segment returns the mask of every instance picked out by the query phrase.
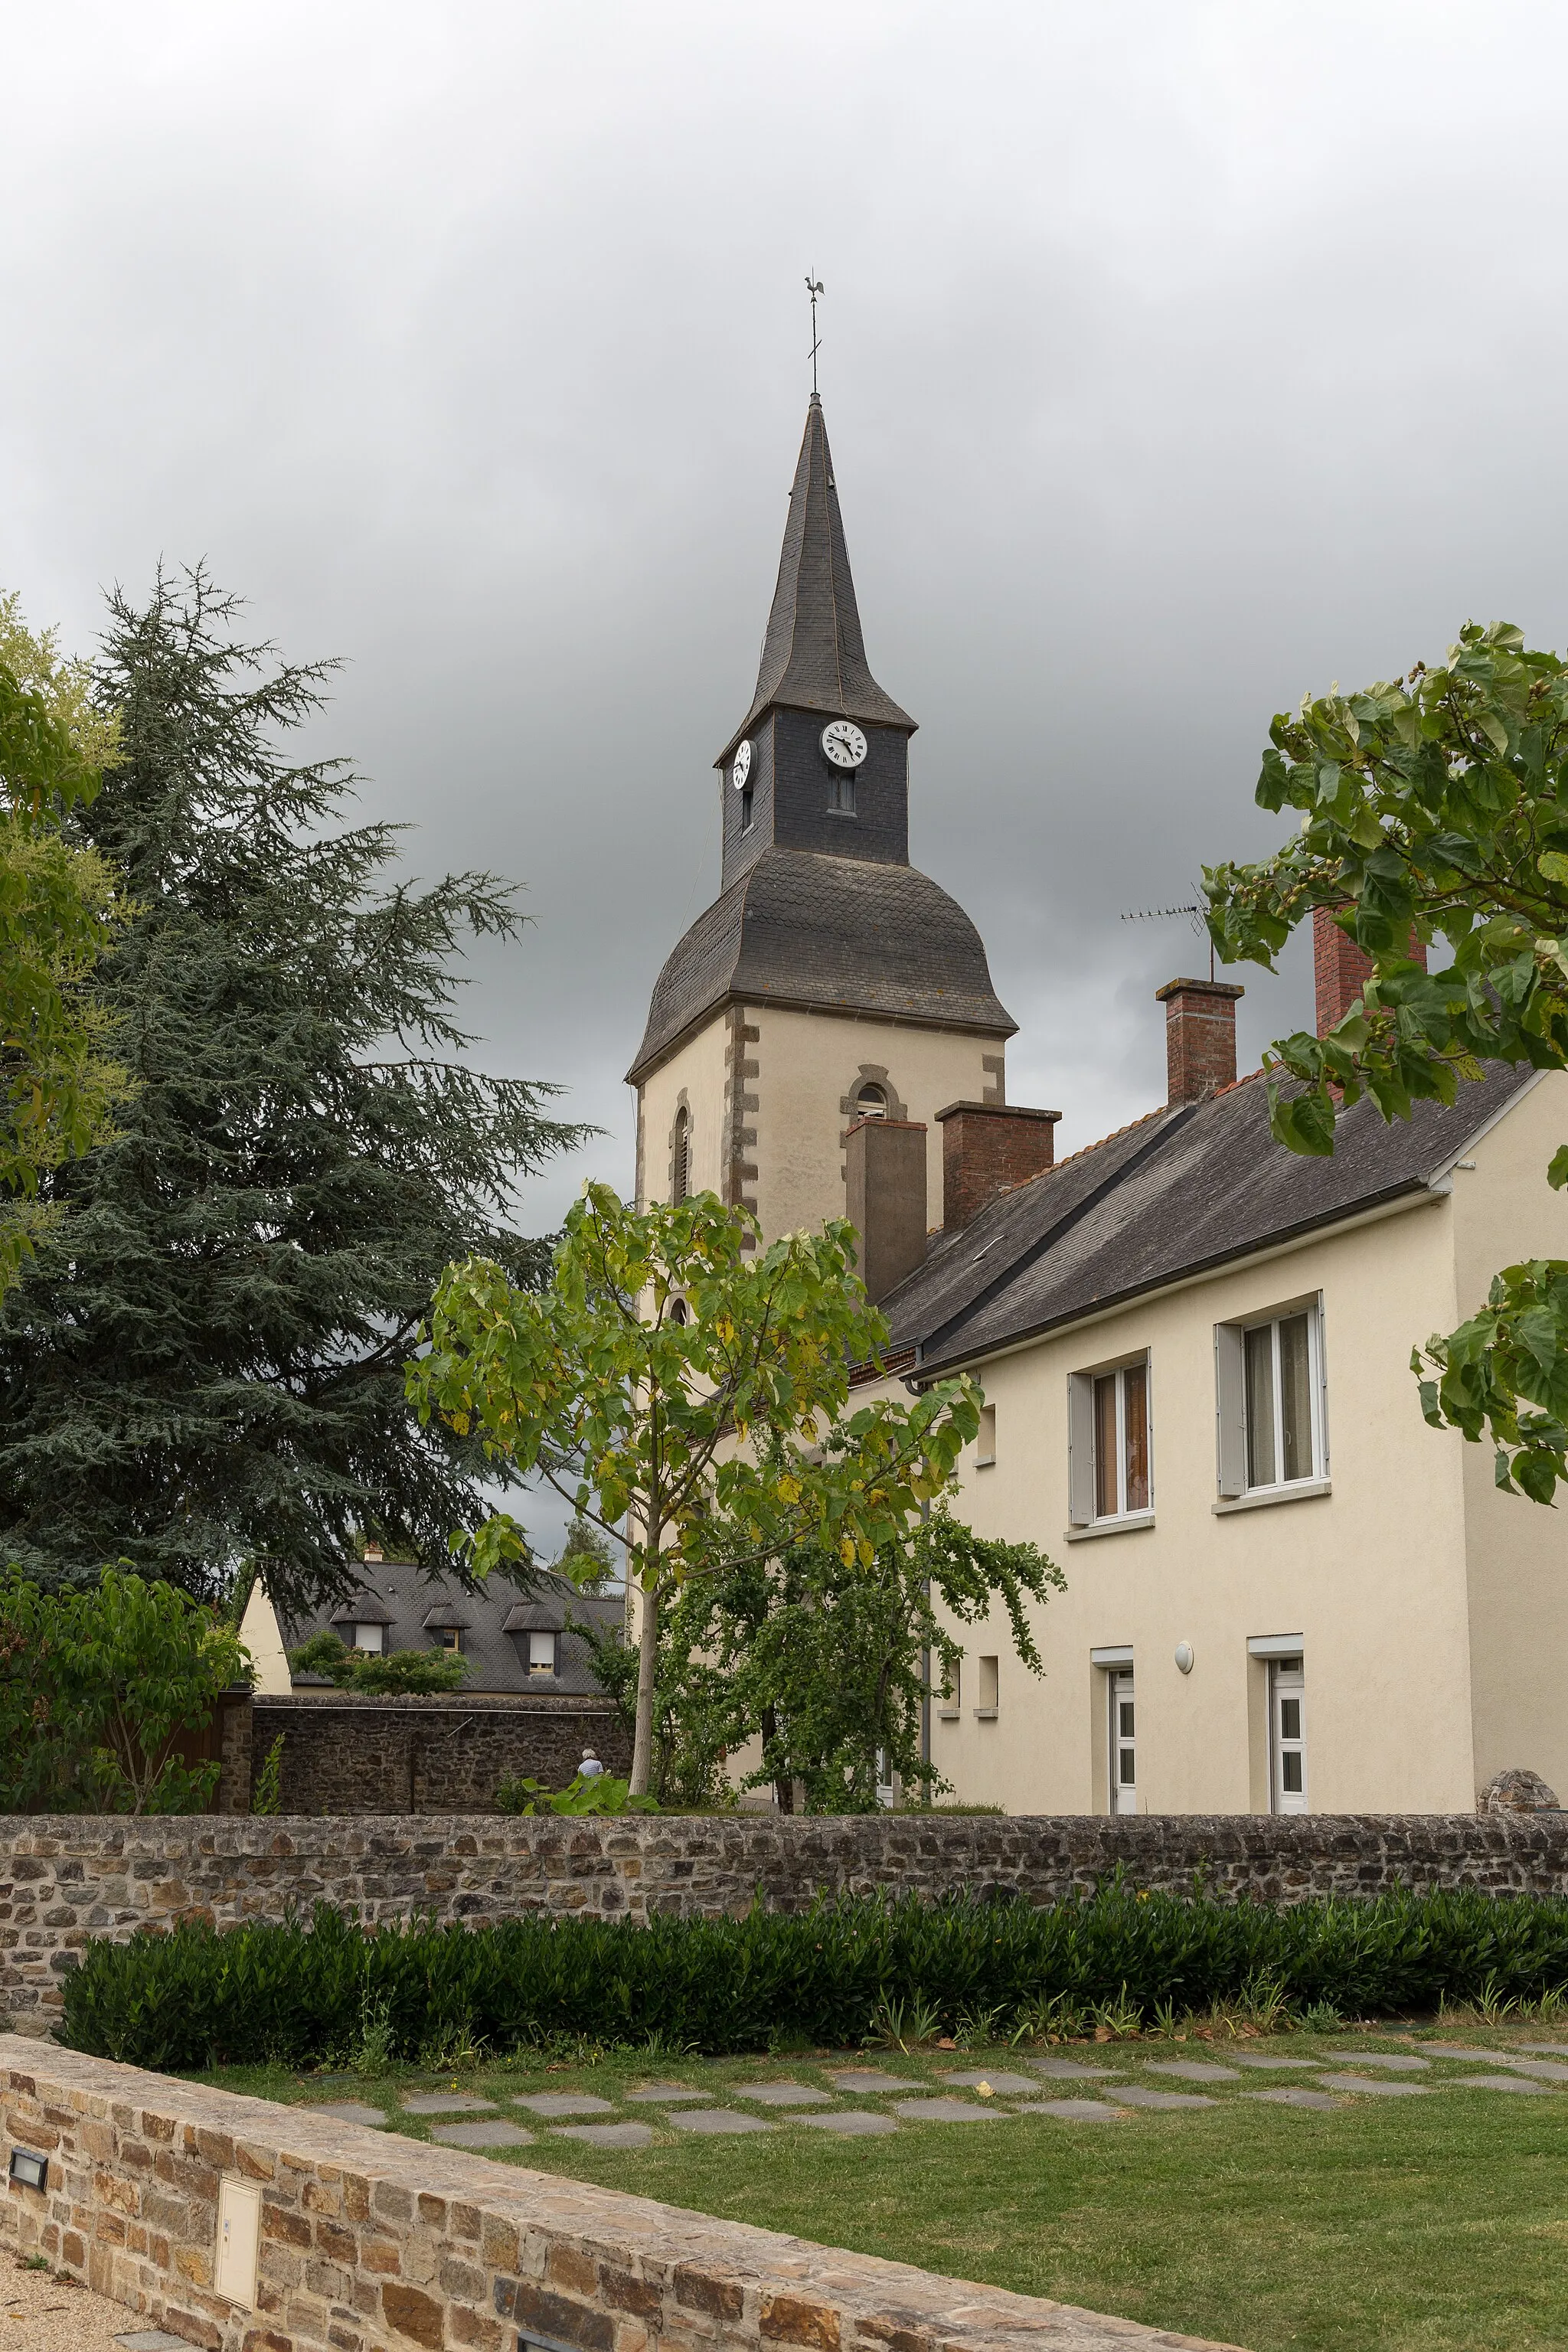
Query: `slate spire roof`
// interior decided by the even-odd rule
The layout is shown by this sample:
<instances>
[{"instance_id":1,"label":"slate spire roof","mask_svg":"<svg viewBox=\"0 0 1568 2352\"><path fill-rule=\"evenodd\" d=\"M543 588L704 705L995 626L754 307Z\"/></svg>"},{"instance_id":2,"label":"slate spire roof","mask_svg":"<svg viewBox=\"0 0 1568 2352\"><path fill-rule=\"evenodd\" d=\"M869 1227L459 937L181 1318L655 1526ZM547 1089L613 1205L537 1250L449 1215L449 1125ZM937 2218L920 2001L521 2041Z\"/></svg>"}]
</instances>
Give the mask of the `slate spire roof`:
<instances>
[{"instance_id":1,"label":"slate spire roof","mask_svg":"<svg viewBox=\"0 0 1568 2352\"><path fill-rule=\"evenodd\" d=\"M914 730L916 723L876 682L868 669L821 403L812 394L792 491L778 576L752 704L720 759L722 765L764 709L777 704Z\"/></svg>"}]
</instances>

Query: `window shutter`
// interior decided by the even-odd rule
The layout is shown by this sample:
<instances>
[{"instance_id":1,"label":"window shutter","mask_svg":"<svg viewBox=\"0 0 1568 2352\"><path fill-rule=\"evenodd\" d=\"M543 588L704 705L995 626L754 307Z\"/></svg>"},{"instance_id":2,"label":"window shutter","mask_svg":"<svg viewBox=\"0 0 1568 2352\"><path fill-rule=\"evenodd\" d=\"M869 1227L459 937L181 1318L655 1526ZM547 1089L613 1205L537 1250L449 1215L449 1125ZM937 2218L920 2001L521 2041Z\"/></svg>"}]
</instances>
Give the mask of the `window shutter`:
<instances>
[{"instance_id":1,"label":"window shutter","mask_svg":"<svg viewBox=\"0 0 1568 2352\"><path fill-rule=\"evenodd\" d=\"M1215 1327L1215 1356L1218 1490L1223 1497L1237 1497L1246 1492L1247 1472L1245 1357L1244 1332L1239 1326L1224 1324Z\"/></svg>"},{"instance_id":2,"label":"window shutter","mask_svg":"<svg viewBox=\"0 0 1568 2352\"><path fill-rule=\"evenodd\" d=\"M1093 1425L1093 1381L1088 1375L1068 1375L1068 1430L1069 1441L1068 1513L1070 1523L1087 1526L1094 1517L1095 1492Z\"/></svg>"},{"instance_id":3,"label":"window shutter","mask_svg":"<svg viewBox=\"0 0 1568 2352\"><path fill-rule=\"evenodd\" d=\"M1314 1312L1319 1391L1321 1458L1317 1465L1318 1475L1326 1477L1330 1475L1330 1453L1326 1361L1326 1339L1322 1293L1319 1292Z\"/></svg>"}]
</instances>

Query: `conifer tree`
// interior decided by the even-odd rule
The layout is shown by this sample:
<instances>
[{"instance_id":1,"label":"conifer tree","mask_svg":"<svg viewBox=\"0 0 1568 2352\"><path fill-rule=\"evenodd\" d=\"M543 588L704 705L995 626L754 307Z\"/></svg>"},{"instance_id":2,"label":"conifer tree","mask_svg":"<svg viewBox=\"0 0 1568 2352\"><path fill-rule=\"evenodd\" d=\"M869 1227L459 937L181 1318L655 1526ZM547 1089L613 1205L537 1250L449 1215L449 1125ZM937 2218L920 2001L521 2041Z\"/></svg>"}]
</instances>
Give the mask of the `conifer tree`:
<instances>
[{"instance_id":1,"label":"conifer tree","mask_svg":"<svg viewBox=\"0 0 1568 2352\"><path fill-rule=\"evenodd\" d=\"M220 1591L242 1555L262 1554L274 1601L301 1609L351 1580L351 1530L368 1529L433 1561L489 1514L480 1482L497 1480L475 1440L419 1418L404 1399L404 1367L445 1265L479 1252L536 1281L543 1252L513 1228L516 1182L579 1134L543 1115L551 1087L480 1075L454 1016L454 958L465 935L517 936L513 889L484 872L417 887L389 878L397 828L337 823L353 780L340 761L289 762L286 738L316 716L331 665L290 666L236 637L237 604L200 572L158 582L144 611L113 595L98 691L119 715L121 757L98 797L71 816L76 836L123 872L133 913L95 983L135 1089L112 1139L49 1180L64 1220L0 1308L0 1555L46 1584L87 1580L115 1559L207 1597Z\"/></svg>"}]
</instances>

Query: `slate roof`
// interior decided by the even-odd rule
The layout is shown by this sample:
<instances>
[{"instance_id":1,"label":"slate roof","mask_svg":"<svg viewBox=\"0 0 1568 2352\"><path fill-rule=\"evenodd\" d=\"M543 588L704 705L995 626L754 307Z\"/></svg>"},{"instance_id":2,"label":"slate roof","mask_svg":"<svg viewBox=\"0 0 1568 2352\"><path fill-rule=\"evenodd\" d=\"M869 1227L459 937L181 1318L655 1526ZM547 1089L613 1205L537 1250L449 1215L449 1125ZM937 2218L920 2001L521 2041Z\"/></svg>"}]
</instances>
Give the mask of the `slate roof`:
<instances>
[{"instance_id":1,"label":"slate roof","mask_svg":"<svg viewBox=\"0 0 1568 2352\"><path fill-rule=\"evenodd\" d=\"M461 1693L503 1692L555 1695L599 1695L582 1636L565 1632L557 1647L559 1673L552 1677L530 1675L508 1626L561 1629L567 1614L605 1631L624 1624L624 1601L619 1594L599 1597L579 1593L565 1580L542 1570L535 1591L526 1591L500 1572L491 1574L483 1587L470 1591L447 1574L428 1574L415 1564L366 1563L360 1595L279 1626L285 1648L292 1651L318 1632L361 1621L384 1622L386 1650L437 1648L436 1629L458 1624L470 1668Z\"/></svg>"},{"instance_id":2,"label":"slate roof","mask_svg":"<svg viewBox=\"0 0 1568 2352\"><path fill-rule=\"evenodd\" d=\"M936 883L909 866L875 863L769 845L740 879L698 919L667 960L654 989L647 1025L627 1080L637 1084L692 1025L731 999L868 1013L1005 1037L1017 1027L994 995L984 945L969 916Z\"/></svg>"},{"instance_id":3,"label":"slate roof","mask_svg":"<svg viewBox=\"0 0 1568 2352\"><path fill-rule=\"evenodd\" d=\"M1367 1098L1341 1118L1332 1158L1303 1158L1275 1143L1268 1129L1266 1085L1248 1078L1196 1106L1162 1109L991 1203L965 1230L939 1243L922 1265L882 1304L894 1348L918 1346L921 1373L950 1368L1190 1276L1427 1188L1532 1081L1533 1073L1492 1063L1480 1081L1462 1086L1452 1108L1420 1102L1411 1120L1387 1124Z\"/></svg>"},{"instance_id":4,"label":"slate roof","mask_svg":"<svg viewBox=\"0 0 1568 2352\"><path fill-rule=\"evenodd\" d=\"M764 639L753 703L716 763L722 766L765 708L779 704L915 730L916 722L874 681L868 665L821 404L813 394L792 490L777 582Z\"/></svg>"}]
</instances>

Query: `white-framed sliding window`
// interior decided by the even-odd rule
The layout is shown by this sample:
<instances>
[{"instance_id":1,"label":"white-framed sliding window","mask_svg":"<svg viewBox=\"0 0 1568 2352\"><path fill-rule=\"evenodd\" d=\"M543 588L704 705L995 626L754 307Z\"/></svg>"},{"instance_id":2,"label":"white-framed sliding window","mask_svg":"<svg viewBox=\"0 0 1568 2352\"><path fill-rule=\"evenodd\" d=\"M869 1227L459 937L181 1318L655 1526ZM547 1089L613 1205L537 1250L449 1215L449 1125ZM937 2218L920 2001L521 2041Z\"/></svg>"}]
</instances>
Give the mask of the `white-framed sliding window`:
<instances>
[{"instance_id":1,"label":"white-framed sliding window","mask_svg":"<svg viewBox=\"0 0 1568 2352\"><path fill-rule=\"evenodd\" d=\"M1069 1517L1075 1528L1110 1528L1121 1523L1146 1523L1152 1510L1150 1356L1145 1352L1122 1364L1069 1376Z\"/></svg>"},{"instance_id":2,"label":"white-framed sliding window","mask_svg":"<svg viewBox=\"0 0 1568 2352\"><path fill-rule=\"evenodd\" d=\"M1303 1657L1297 1655L1269 1661L1270 1788L1272 1811L1279 1814L1304 1813L1308 1811Z\"/></svg>"},{"instance_id":3,"label":"white-framed sliding window","mask_svg":"<svg viewBox=\"0 0 1568 2352\"><path fill-rule=\"evenodd\" d=\"M1321 1490L1328 1477L1327 1420L1321 1303L1316 1295L1253 1318L1215 1326L1218 1484L1222 1498L1287 1499L1294 1493Z\"/></svg>"}]
</instances>

